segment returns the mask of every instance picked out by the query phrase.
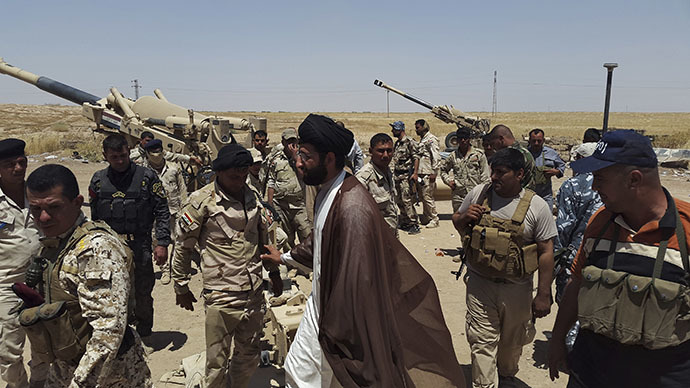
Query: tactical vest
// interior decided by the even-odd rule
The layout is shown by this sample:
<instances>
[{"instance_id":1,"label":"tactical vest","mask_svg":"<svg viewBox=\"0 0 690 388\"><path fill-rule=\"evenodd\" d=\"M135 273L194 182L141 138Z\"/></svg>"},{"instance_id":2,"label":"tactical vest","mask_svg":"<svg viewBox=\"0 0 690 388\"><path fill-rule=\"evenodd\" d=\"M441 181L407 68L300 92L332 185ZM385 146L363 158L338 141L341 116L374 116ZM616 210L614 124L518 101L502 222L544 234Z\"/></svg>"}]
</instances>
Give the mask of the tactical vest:
<instances>
[{"instance_id":1,"label":"tactical vest","mask_svg":"<svg viewBox=\"0 0 690 388\"><path fill-rule=\"evenodd\" d=\"M86 345L91 337L92 328L87 319L83 316L77 296L71 294L61 287L58 281L60 270L76 274L79 269L63 267L64 257L85 237L90 233L96 231L104 231L113 234L108 225L101 221L88 221L77 227L68 240L67 244L59 252L55 261L50 263L44 274L45 302L38 306L22 310L19 315L19 321L29 338L31 344L32 356L48 364L58 359L77 366L86 349ZM127 267L131 269L132 265L132 254L127 247ZM123 340L120 350L131 344Z\"/></svg>"},{"instance_id":2,"label":"tactical vest","mask_svg":"<svg viewBox=\"0 0 690 388\"><path fill-rule=\"evenodd\" d=\"M144 168L137 165L130 184L125 193L116 188L107 176L106 170L102 170L100 178L100 188L98 193L97 210L99 218L105 221L116 233L122 234L147 235L151 233L152 223L153 225L152 211L148 207L150 203L144 200L144 190L148 190L144 183Z\"/></svg>"},{"instance_id":3,"label":"tactical vest","mask_svg":"<svg viewBox=\"0 0 690 388\"><path fill-rule=\"evenodd\" d=\"M676 346L690 339L690 296L689 287L679 283L660 279L668 243L668 239L660 242L655 263L651 277L634 275L626 272L612 270L620 226L615 224L613 241L610 245L606 269L590 265L584 267L582 271L583 280L578 297L578 314L581 327L627 345L640 345L649 349L659 349ZM685 271L688 271L688 253L684 230L676 208L676 234ZM613 221L613 216L596 239L592 249L593 253L601 238Z\"/></svg>"},{"instance_id":4,"label":"tactical vest","mask_svg":"<svg viewBox=\"0 0 690 388\"><path fill-rule=\"evenodd\" d=\"M538 267L537 243L525 245L523 223L532 199L535 194L532 190L526 189L511 219L503 219L490 215L491 203L491 187L487 184L480 195L479 202L490 211L483 214L478 223L468 228L463 239L463 247L466 253L466 259L473 270L485 276L495 278L522 279L536 271Z\"/></svg>"},{"instance_id":5,"label":"tactical vest","mask_svg":"<svg viewBox=\"0 0 690 388\"><path fill-rule=\"evenodd\" d=\"M535 167L534 182L536 186L540 186L547 185L551 179L545 175L544 171L553 168L553 167L546 166L546 161L544 156L545 152L543 148L540 156L542 160L542 165L538 166L536 163L537 158L535 161Z\"/></svg>"}]
</instances>

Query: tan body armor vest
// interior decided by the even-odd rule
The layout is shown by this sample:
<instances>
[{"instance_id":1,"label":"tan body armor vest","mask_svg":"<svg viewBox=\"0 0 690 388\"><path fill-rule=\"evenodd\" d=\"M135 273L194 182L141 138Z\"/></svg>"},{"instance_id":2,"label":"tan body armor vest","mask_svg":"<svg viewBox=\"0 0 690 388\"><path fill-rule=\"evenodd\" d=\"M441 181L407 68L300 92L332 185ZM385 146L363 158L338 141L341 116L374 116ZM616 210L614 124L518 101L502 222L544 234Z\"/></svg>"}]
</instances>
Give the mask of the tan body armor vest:
<instances>
[{"instance_id":1,"label":"tan body armor vest","mask_svg":"<svg viewBox=\"0 0 690 388\"><path fill-rule=\"evenodd\" d=\"M690 339L690 294L688 286L660 278L668 241L668 239L660 242L652 277L638 276L625 272L613 270L613 265L620 225L615 224L613 241L610 245L606 269L590 265L584 267L582 271L583 280L578 297L578 315L581 327L627 345L640 345L649 349L660 349L678 345ZM676 209L676 232L685 271L688 272L688 255L685 235L679 214ZM603 229L593 245L593 253L601 238L613 221L615 215Z\"/></svg>"},{"instance_id":2,"label":"tan body armor vest","mask_svg":"<svg viewBox=\"0 0 690 388\"><path fill-rule=\"evenodd\" d=\"M525 245L524 236L524 220L530 205L532 198L535 194L532 190L526 189L511 219L503 219L493 216L487 211L474 226L469 226L463 238L463 247L466 253L466 259L473 270L484 276L498 278L521 279L535 272L538 268L537 243ZM491 210L491 188L488 184L481 192L478 203Z\"/></svg>"},{"instance_id":3,"label":"tan body armor vest","mask_svg":"<svg viewBox=\"0 0 690 388\"><path fill-rule=\"evenodd\" d=\"M89 233L95 231L104 231L110 234L115 235L104 221L87 221L75 229L64 248L60 249L55 261L51 261L43 275L46 302L38 306L22 310L19 315L19 320L29 338L31 345L32 355L44 362L50 363L57 359L75 364L79 362L86 349L86 345L91 337L92 328L82 313L78 298L60 287L58 280L60 271L68 271L76 273L77 268L63 268L64 257ZM132 255L128 250L127 266L131 269ZM46 254L47 249L42 249L41 254Z\"/></svg>"}]
</instances>

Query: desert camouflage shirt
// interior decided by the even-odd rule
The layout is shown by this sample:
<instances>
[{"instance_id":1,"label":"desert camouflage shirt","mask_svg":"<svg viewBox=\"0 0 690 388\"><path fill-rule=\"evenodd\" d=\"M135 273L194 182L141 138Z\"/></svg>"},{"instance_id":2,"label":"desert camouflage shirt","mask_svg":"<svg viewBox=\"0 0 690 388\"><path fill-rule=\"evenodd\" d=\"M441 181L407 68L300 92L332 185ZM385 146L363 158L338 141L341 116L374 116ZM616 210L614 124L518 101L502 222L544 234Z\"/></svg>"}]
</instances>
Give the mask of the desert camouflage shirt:
<instances>
[{"instance_id":1,"label":"desert camouflage shirt","mask_svg":"<svg viewBox=\"0 0 690 388\"><path fill-rule=\"evenodd\" d=\"M458 149L452 152L448 158L442 163L440 175L443 182L448 185L452 182L456 183L453 192L463 197L473 188L477 185L490 182L490 171L487 160L482 150L471 146L464 157Z\"/></svg>"},{"instance_id":2,"label":"desert camouflage shirt","mask_svg":"<svg viewBox=\"0 0 690 388\"><path fill-rule=\"evenodd\" d=\"M146 160L143 165L150 168L156 173L160 180L167 196L168 205L171 216L174 216L180 212L182 205L187 198L187 188L181 168L176 164L166 162L160 171L154 168ZM170 225L171 231L174 226Z\"/></svg>"},{"instance_id":3,"label":"desert camouflage shirt","mask_svg":"<svg viewBox=\"0 0 690 388\"><path fill-rule=\"evenodd\" d=\"M554 248L559 249L565 247L572 246L570 257L567 259L572 260L575 254L581 245L584 232L587 224L591 216L603 205L597 192L592 189L593 173L586 173L584 174L579 174L565 181L561 186L557 195L557 203L558 211L556 223L558 232L558 237L555 241Z\"/></svg>"},{"instance_id":4,"label":"desert camouflage shirt","mask_svg":"<svg viewBox=\"0 0 690 388\"><path fill-rule=\"evenodd\" d=\"M405 136L404 138L396 140L394 147L394 153L391 162L391 166L394 176L398 177L401 176L409 177L414 166L414 162L417 157L417 142L409 136Z\"/></svg>"},{"instance_id":5,"label":"desert camouflage shirt","mask_svg":"<svg viewBox=\"0 0 690 388\"><path fill-rule=\"evenodd\" d=\"M294 162L290 160L282 151L271 160L268 169L267 186L265 187L274 189L273 199L283 207L289 207L290 209L305 208L304 184L299 180Z\"/></svg>"},{"instance_id":6,"label":"desert camouflage shirt","mask_svg":"<svg viewBox=\"0 0 690 388\"><path fill-rule=\"evenodd\" d=\"M21 208L8 196L0 188L0 283L1 287L0 296L7 295L13 299L17 299L9 287L16 282L23 282L26 269L32 257L37 253L39 248L39 233L33 220L30 216L27 208ZM29 201L25 199L25 205Z\"/></svg>"},{"instance_id":7,"label":"desert camouflage shirt","mask_svg":"<svg viewBox=\"0 0 690 388\"><path fill-rule=\"evenodd\" d=\"M261 195L265 194L267 180L269 167L272 161L279 155L283 153L283 147L282 143L278 143L276 146L272 147L270 151L265 155L264 155L260 171L259 172L259 180L261 184L261 188L262 190Z\"/></svg>"},{"instance_id":8,"label":"desert camouflage shirt","mask_svg":"<svg viewBox=\"0 0 690 388\"><path fill-rule=\"evenodd\" d=\"M259 197L262 197L262 187L261 183L260 178L259 176L255 176L250 172L247 176L246 183L249 187L251 189L257 193Z\"/></svg>"},{"instance_id":9,"label":"desert camouflage shirt","mask_svg":"<svg viewBox=\"0 0 690 388\"><path fill-rule=\"evenodd\" d=\"M145 160L147 156L146 152L139 143L136 147L130 150L130 160L136 164L143 165ZM191 160L191 156L189 155L171 152L163 149L163 156L166 161L172 162L177 163L175 162L187 163Z\"/></svg>"},{"instance_id":10,"label":"desert camouflage shirt","mask_svg":"<svg viewBox=\"0 0 690 388\"><path fill-rule=\"evenodd\" d=\"M396 196L395 187L390 170L387 167L385 171L382 171L372 163L368 162L356 175L357 179L367 188L376 202L386 222L393 230L397 230L398 209L395 200Z\"/></svg>"},{"instance_id":11,"label":"desert camouflage shirt","mask_svg":"<svg viewBox=\"0 0 690 388\"><path fill-rule=\"evenodd\" d=\"M130 289L130 279L126 247L113 231L97 230L89 232L73 248L62 253L63 259L58 275L59 288L79 299L82 316L87 319L93 330L91 336L86 345L86 350L73 373L73 382L68 386L81 387L111 386L104 382L118 380L117 375L124 373L118 368L113 368L127 325L128 313L128 301ZM42 240L44 252L50 252L45 256L57 261L60 241L70 238L78 226L87 220L82 213L69 231L57 238ZM149 371L145 363L139 367ZM121 378L127 381L128 375Z\"/></svg>"},{"instance_id":12,"label":"desert camouflage shirt","mask_svg":"<svg viewBox=\"0 0 690 388\"><path fill-rule=\"evenodd\" d=\"M421 139L418 145L417 150L419 161L418 174L433 174L437 173L440 167L441 161L439 142L439 139L429 131Z\"/></svg>"},{"instance_id":13,"label":"desert camouflage shirt","mask_svg":"<svg viewBox=\"0 0 690 388\"><path fill-rule=\"evenodd\" d=\"M189 291L188 284L191 279L191 260L196 244L200 247L203 285L205 291L216 291L221 293L246 292L255 291L262 286L262 263L259 256L267 239L267 229L265 225L265 209L261 206L256 193L245 185L243 202L225 194L215 181L192 193L189 197L178 220L179 240L181 244L176 244L172 267L172 274L176 293L183 294Z\"/></svg>"}]
</instances>

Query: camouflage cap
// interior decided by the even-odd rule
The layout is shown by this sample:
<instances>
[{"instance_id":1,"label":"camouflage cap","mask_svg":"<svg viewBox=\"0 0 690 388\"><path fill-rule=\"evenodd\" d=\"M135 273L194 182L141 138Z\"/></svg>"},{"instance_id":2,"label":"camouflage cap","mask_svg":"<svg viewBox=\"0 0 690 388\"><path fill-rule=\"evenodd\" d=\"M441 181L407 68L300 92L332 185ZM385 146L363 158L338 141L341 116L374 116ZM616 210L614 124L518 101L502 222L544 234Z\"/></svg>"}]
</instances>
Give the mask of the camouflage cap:
<instances>
[{"instance_id":1,"label":"camouflage cap","mask_svg":"<svg viewBox=\"0 0 690 388\"><path fill-rule=\"evenodd\" d=\"M281 137L284 140L295 139L299 136L297 136L297 131L293 128L287 128L282 132Z\"/></svg>"}]
</instances>

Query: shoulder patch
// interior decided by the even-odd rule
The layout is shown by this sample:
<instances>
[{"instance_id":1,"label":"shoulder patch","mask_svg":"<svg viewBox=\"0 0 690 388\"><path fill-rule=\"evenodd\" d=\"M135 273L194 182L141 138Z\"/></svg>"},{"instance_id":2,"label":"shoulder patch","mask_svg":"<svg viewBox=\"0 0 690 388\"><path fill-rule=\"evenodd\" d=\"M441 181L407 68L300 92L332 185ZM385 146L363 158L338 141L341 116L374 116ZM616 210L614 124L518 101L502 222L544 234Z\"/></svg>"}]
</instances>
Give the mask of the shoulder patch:
<instances>
[{"instance_id":1,"label":"shoulder patch","mask_svg":"<svg viewBox=\"0 0 690 388\"><path fill-rule=\"evenodd\" d=\"M166 198L166 195L161 182L160 181L155 183L152 186L152 192L157 195L161 198Z\"/></svg>"}]
</instances>

